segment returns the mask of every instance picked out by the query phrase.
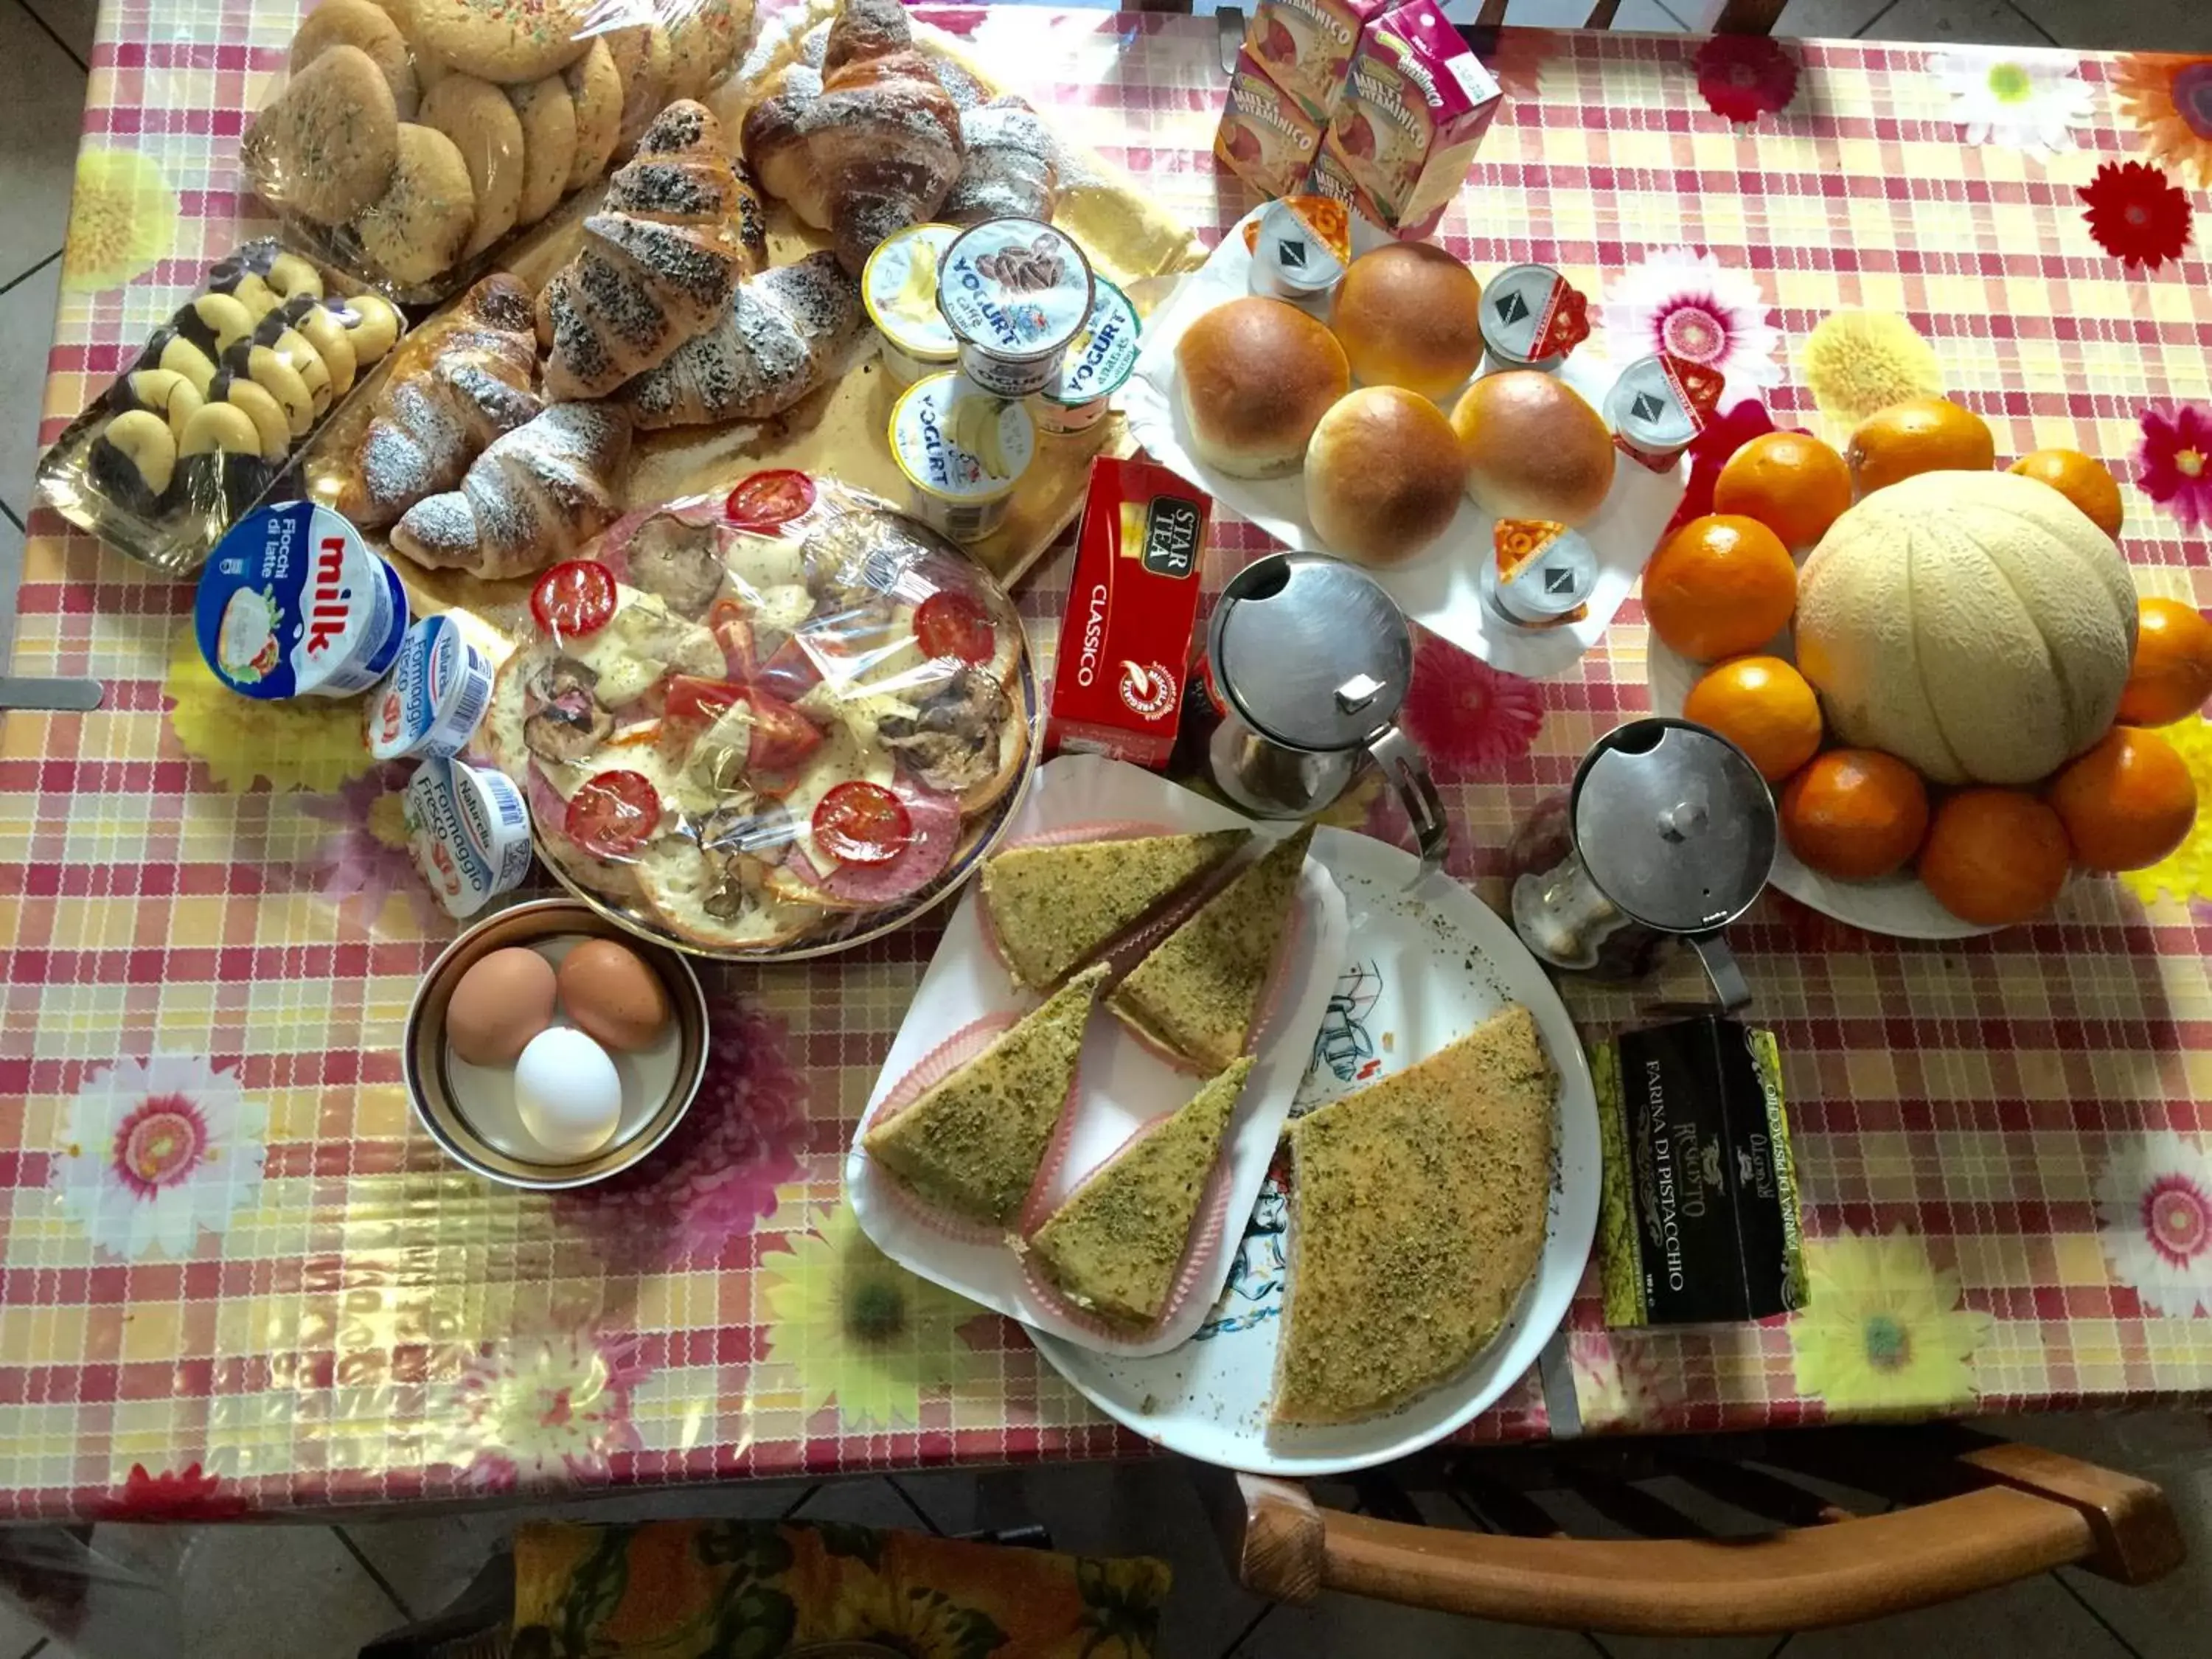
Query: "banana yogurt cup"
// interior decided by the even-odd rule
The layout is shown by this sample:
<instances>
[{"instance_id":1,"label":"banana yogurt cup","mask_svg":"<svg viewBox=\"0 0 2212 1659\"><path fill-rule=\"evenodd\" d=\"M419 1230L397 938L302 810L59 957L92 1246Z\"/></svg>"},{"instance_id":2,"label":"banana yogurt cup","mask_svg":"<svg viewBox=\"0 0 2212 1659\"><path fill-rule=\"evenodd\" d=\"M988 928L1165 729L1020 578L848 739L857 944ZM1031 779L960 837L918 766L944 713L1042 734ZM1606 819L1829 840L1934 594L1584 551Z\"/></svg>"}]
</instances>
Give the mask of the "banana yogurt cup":
<instances>
[{"instance_id":1,"label":"banana yogurt cup","mask_svg":"<svg viewBox=\"0 0 2212 1659\"><path fill-rule=\"evenodd\" d=\"M1030 463L1036 444L1032 420L1021 402L994 395L955 371L927 376L909 387L895 405L890 425L890 449L909 485L910 508L917 518L956 542L970 543L987 538L1004 520L1017 486Z\"/></svg>"}]
</instances>

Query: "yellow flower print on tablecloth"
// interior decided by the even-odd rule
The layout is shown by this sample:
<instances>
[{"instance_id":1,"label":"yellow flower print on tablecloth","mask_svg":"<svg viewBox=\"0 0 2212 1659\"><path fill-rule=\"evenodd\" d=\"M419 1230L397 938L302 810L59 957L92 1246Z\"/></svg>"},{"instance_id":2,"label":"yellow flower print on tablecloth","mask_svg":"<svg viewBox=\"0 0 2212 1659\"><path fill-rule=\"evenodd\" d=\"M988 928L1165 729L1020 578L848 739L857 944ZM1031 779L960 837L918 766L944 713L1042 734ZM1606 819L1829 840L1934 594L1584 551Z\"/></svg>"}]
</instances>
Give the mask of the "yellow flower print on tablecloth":
<instances>
[{"instance_id":1,"label":"yellow flower print on tablecloth","mask_svg":"<svg viewBox=\"0 0 2212 1659\"><path fill-rule=\"evenodd\" d=\"M1888 312L1841 310L1824 317L1804 342L1800 360L1803 378L1823 417L1842 428L1853 427L1878 410L1910 398L1936 395L1943 389L1935 349L1901 317Z\"/></svg>"},{"instance_id":2,"label":"yellow flower print on tablecloth","mask_svg":"<svg viewBox=\"0 0 2212 1659\"><path fill-rule=\"evenodd\" d=\"M2121 57L2114 66L2112 84L2115 105L2138 129L2146 155L2174 173L2191 175L2200 188L2212 188L2212 58L2141 52Z\"/></svg>"},{"instance_id":3,"label":"yellow flower print on tablecloth","mask_svg":"<svg viewBox=\"0 0 2212 1659\"><path fill-rule=\"evenodd\" d=\"M1960 1306L1960 1285L1955 1272L1934 1267L1922 1242L1899 1227L1885 1238L1845 1232L1805 1244L1810 1291L1807 1308L1790 1322L1796 1390L1840 1414L1917 1411L1964 1404L1977 1394L1971 1358L1993 1331L1990 1315Z\"/></svg>"},{"instance_id":4,"label":"yellow flower print on tablecloth","mask_svg":"<svg viewBox=\"0 0 2212 1659\"><path fill-rule=\"evenodd\" d=\"M79 154L76 168L74 196L63 254L63 287L76 291L91 291L127 283L146 272L173 250L178 225L178 198L156 162L133 151L88 148Z\"/></svg>"},{"instance_id":5,"label":"yellow flower print on tablecloth","mask_svg":"<svg viewBox=\"0 0 2212 1659\"><path fill-rule=\"evenodd\" d=\"M276 791L301 788L328 793L369 770L373 763L363 738L359 701L313 696L265 702L240 696L218 681L202 656L189 622L176 635L163 687L171 726L185 752L205 763L217 784L233 793L245 793L263 779Z\"/></svg>"},{"instance_id":6,"label":"yellow flower print on tablecloth","mask_svg":"<svg viewBox=\"0 0 2212 1659\"><path fill-rule=\"evenodd\" d=\"M850 1206L842 1202L812 1221L812 1231L787 1231L782 1251L765 1251L758 1265L769 1320L767 1358L791 1370L809 1413L835 1401L846 1424L917 1422L923 1393L957 1383L976 1373L979 1360L957 1328L984 1310L891 1262L865 1237ZM804 1188L794 1187L780 1193L779 1218L796 1209L805 1226Z\"/></svg>"},{"instance_id":7,"label":"yellow flower print on tablecloth","mask_svg":"<svg viewBox=\"0 0 2212 1659\"><path fill-rule=\"evenodd\" d=\"M2186 902L2192 899L2212 899L2212 724L2199 716L2160 728L2183 758L2196 782L2199 810L2191 832L2178 849L2160 862L2141 870L2123 872L2118 878L2147 904L2164 896Z\"/></svg>"}]
</instances>

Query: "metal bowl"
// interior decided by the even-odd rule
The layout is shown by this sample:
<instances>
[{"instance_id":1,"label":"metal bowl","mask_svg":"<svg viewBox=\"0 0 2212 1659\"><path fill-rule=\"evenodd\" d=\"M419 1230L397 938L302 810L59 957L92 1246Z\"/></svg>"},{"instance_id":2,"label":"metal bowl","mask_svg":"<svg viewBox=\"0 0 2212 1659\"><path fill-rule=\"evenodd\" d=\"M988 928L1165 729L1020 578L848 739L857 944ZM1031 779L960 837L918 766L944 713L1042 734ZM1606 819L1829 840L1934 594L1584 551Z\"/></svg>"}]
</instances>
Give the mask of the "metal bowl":
<instances>
[{"instance_id":1,"label":"metal bowl","mask_svg":"<svg viewBox=\"0 0 2212 1659\"><path fill-rule=\"evenodd\" d=\"M520 1188L550 1190L586 1186L627 1170L651 1153L680 1122L694 1100L703 1073L707 1049L708 1012L703 991L690 965L674 950L645 939L584 904L564 899L546 899L520 904L498 912L465 931L432 964L411 1003L403 1041L403 1069L415 1111L427 1129L455 1160L493 1181ZM640 1118L626 1102L623 1125L611 1144L585 1159L566 1162L532 1162L503 1150L478 1132L458 1105L447 1071L446 1012L454 990L469 968L493 951L564 935L610 939L633 951L660 978L678 1025L677 1078L664 1100Z\"/></svg>"}]
</instances>

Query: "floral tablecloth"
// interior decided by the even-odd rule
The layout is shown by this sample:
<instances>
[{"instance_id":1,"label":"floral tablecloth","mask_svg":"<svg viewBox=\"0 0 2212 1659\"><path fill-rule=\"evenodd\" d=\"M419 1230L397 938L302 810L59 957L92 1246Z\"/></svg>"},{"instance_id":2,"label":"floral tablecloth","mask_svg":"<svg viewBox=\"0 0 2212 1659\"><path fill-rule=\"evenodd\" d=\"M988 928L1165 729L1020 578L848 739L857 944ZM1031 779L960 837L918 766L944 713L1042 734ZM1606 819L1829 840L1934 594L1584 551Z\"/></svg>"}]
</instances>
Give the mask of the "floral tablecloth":
<instances>
[{"instance_id":1,"label":"floral tablecloth","mask_svg":"<svg viewBox=\"0 0 2212 1659\"><path fill-rule=\"evenodd\" d=\"M452 933L418 892L400 848L393 774L368 769L348 708L250 706L215 686L182 628L188 586L132 568L42 513L31 527L15 670L104 680L98 714L8 716L0 745L0 1514L208 1514L536 1488L1106 1454L1137 1449L1042 1366L1018 1328L892 1269L866 1244L839 1195L839 1155L937 933L934 925L805 968L711 973L714 1075L680 1136L633 1177L586 1194L524 1196L452 1167L410 1118L396 1043L417 975ZM1868 397L1942 386L1987 416L2005 456L2062 443L2104 457L2125 480L2128 552L2145 591L2211 600L2203 531L2212 509L2211 61L1505 32L1491 54L1511 97L1443 235L1480 270L1528 258L1559 264L1588 292L1616 359L1663 339L1756 395L1727 424L1841 430ZM1550 1393L1587 1428L1741 1427L1880 1410L1962 1412L2212 1397L2212 815L2180 854L2139 876L2077 884L2051 921L1961 945L1870 939L1770 896L1739 933L1758 1014L1780 1034L1807 1204L1814 1303L1797 1320L1714 1332L1605 1334L1588 1284ZM214 259L262 226L239 191L235 136L285 54L288 11L239 0L108 0L100 26L45 417L49 440ZM1249 204L1206 155L1223 92L1212 21L975 9L929 13L1212 239ZM1498 900L1504 843L1598 733L1645 706L1641 614L1632 603L1601 650L1544 684L1508 678L1426 640L1407 720L1434 759L1461 826L1457 873ZM1475 1426L1498 1438L1559 1430L1533 1373ZM1047 659L1066 577L1062 556L1026 589L1023 608ZM1589 1033L1634 1017L1630 997L1581 986L1569 992ZM2212 800L2212 734L2200 720L2172 730ZM1212 578L1262 550L1249 526L1224 526ZM1389 806L1360 794L1338 815L1395 836Z\"/></svg>"}]
</instances>

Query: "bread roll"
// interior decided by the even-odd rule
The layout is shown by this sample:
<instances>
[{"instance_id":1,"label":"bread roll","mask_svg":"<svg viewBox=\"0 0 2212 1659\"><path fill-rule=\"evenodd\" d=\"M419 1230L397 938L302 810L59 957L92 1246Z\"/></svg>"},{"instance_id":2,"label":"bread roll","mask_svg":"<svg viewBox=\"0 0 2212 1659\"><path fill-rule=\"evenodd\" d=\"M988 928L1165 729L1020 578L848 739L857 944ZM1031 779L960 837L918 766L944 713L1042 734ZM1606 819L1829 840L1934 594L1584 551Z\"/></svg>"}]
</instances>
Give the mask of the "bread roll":
<instances>
[{"instance_id":1,"label":"bread roll","mask_svg":"<svg viewBox=\"0 0 2212 1659\"><path fill-rule=\"evenodd\" d=\"M1466 266L1438 246L1417 243L1393 243L1364 254L1350 264L1337 291L1331 326L1344 348L1354 376L1361 384L1396 386L1439 401L1448 397L1476 368L1485 349L1480 327L1480 285Z\"/></svg>"},{"instance_id":2,"label":"bread roll","mask_svg":"<svg viewBox=\"0 0 2212 1659\"><path fill-rule=\"evenodd\" d=\"M1464 452L1448 420L1433 402L1402 388L1381 386L1357 389L1330 409L1313 434L1304 471L1308 517L1330 550L1368 565L1394 565L1419 556L1446 530L1457 511L1465 473Z\"/></svg>"},{"instance_id":3,"label":"bread roll","mask_svg":"<svg viewBox=\"0 0 2212 1659\"><path fill-rule=\"evenodd\" d=\"M1610 434L1601 417L1577 392L1553 376L1531 369L1487 375L1473 384L1455 409L1450 423L1467 451L1467 492L1481 507L1500 518L1554 520L1572 527L1598 512L1609 489L1615 469Z\"/></svg>"},{"instance_id":4,"label":"bread roll","mask_svg":"<svg viewBox=\"0 0 2212 1659\"><path fill-rule=\"evenodd\" d=\"M1195 454L1205 462L1231 476L1265 478L1297 471L1315 428L1328 409L1350 389L1350 373L1344 350L1327 327L1298 308L1275 299L1247 296L1219 305L1194 321L1176 346L1178 394Z\"/></svg>"}]
</instances>

